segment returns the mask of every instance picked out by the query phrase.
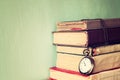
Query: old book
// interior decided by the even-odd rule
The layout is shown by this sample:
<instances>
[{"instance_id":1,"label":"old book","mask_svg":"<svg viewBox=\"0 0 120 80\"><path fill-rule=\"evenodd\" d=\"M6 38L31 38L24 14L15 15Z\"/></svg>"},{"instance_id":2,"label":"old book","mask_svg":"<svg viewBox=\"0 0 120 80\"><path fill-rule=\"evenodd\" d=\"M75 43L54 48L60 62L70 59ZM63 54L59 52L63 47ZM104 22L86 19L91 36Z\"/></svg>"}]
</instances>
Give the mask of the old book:
<instances>
[{"instance_id":1,"label":"old book","mask_svg":"<svg viewBox=\"0 0 120 80\"><path fill-rule=\"evenodd\" d=\"M118 28L109 28L104 31L103 29L89 30L85 31L87 30L83 31L59 31L53 32L53 36L54 40L53 38L53 43L56 45L60 45L75 46L85 46L83 47L92 46L97 46L103 44L101 45L108 43L106 44L120 43L120 37L119 35L120 31L120 27L116 27Z\"/></svg>"},{"instance_id":2,"label":"old book","mask_svg":"<svg viewBox=\"0 0 120 80\"><path fill-rule=\"evenodd\" d=\"M55 67L51 67L53 68L50 68L50 79L48 80L120 80L120 68L112 70L106 71L91 75L87 76L84 76L80 74L77 72L72 71L59 68Z\"/></svg>"},{"instance_id":3,"label":"old book","mask_svg":"<svg viewBox=\"0 0 120 80\"><path fill-rule=\"evenodd\" d=\"M58 46L60 45L56 46L56 48L57 50L55 51L69 54L75 54L82 55L86 55L86 54L91 56L92 54L92 56L97 55L106 54L107 53L116 52L120 51L120 44L114 44L110 45L107 45L95 47L80 47L66 46Z\"/></svg>"},{"instance_id":4,"label":"old book","mask_svg":"<svg viewBox=\"0 0 120 80\"><path fill-rule=\"evenodd\" d=\"M120 52L113 52L115 53L101 55L97 56L93 56L92 58L94 59L95 65L92 73L95 73L111 69L120 67ZM84 56L72 54L71 55L69 54L57 53L57 56L56 67L68 70L70 70L74 71L79 72L79 68L78 70L79 64L81 60Z\"/></svg>"},{"instance_id":5,"label":"old book","mask_svg":"<svg viewBox=\"0 0 120 80\"><path fill-rule=\"evenodd\" d=\"M114 19L110 18L112 19L89 19L87 20L88 19L84 20L80 21L82 20L74 21L70 21L58 22L57 25L57 31L62 31L77 30L83 30L94 29L98 29L103 27L107 28L118 27L120 26L120 18L112 18Z\"/></svg>"}]
</instances>

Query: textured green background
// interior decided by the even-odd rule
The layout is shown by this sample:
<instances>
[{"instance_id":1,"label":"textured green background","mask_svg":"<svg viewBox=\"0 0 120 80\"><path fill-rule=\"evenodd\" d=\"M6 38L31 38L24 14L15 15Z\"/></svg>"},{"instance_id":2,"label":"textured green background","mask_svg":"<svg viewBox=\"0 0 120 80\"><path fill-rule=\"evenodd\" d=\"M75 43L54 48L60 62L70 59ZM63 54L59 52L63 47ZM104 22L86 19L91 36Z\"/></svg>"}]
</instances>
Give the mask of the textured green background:
<instances>
[{"instance_id":1,"label":"textured green background","mask_svg":"<svg viewBox=\"0 0 120 80\"><path fill-rule=\"evenodd\" d=\"M49 74L49 67L54 66L56 61L56 57L55 46L52 45L52 31L55 31L56 27L56 22L60 21L77 20L88 18L120 18L120 0L0 0L0 80L44 80L48 78Z\"/></svg>"}]
</instances>

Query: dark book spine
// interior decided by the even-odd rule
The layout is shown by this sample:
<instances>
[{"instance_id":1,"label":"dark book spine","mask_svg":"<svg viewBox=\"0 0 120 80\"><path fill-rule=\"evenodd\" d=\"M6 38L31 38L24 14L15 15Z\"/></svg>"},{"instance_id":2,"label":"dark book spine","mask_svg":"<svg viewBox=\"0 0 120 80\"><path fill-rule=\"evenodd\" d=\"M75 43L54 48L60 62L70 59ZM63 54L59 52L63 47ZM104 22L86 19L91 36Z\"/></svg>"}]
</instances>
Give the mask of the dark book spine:
<instances>
[{"instance_id":1,"label":"dark book spine","mask_svg":"<svg viewBox=\"0 0 120 80\"><path fill-rule=\"evenodd\" d=\"M88 33L88 44L87 42L88 45L86 46L90 46L95 47L105 43L106 41L105 36L104 38L105 35L103 30L101 29L98 29L94 30L89 30Z\"/></svg>"},{"instance_id":2,"label":"dark book spine","mask_svg":"<svg viewBox=\"0 0 120 80\"><path fill-rule=\"evenodd\" d=\"M108 42L111 44L120 43L120 27L115 27L117 28L109 28L107 29L108 37Z\"/></svg>"},{"instance_id":3,"label":"dark book spine","mask_svg":"<svg viewBox=\"0 0 120 80\"><path fill-rule=\"evenodd\" d=\"M87 46L96 47L97 46L106 45L110 44L108 45L113 44L115 44L120 43L120 27L115 27L117 28L107 28L103 29L89 30L88 33L88 41Z\"/></svg>"}]
</instances>

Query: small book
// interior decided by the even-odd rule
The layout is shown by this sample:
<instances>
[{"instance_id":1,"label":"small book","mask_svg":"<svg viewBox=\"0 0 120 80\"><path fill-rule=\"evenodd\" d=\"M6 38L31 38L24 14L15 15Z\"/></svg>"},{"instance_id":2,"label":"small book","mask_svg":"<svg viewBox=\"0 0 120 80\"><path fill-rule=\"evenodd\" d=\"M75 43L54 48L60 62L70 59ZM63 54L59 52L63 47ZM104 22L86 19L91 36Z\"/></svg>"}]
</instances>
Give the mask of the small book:
<instances>
[{"instance_id":1,"label":"small book","mask_svg":"<svg viewBox=\"0 0 120 80\"><path fill-rule=\"evenodd\" d=\"M109 69L119 68L120 66L120 52L115 52L113 53L112 53L108 54L110 53L102 55L94 56L90 57L94 60L94 65L95 65L93 70L92 73L97 73L102 71L111 70ZM74 71L79 72L79 68L80 62L85 56L78 55L72 54L58 53L57 52L57 56L56 67L68 70L70 70ZM86 65L88 64L90 63L86 63Z\"/></svg>"},{"instance_id":2,"label":"small book","mask_svg":"<svg viewBox=\"0 0 120 80\"><path fill-rule=\"evenodd\" d=\"M101 73L94 74L87 76L82 75L79 73L74 71L68 70L63 69L55 67L51 67L53 68L50 68L50 79L48 80L120 80L120 68L107 71L99 72Z\"/></svg>"},{"instance_id":3,"label":"small book","mask_svg":"<svg viewBox=\"0 0 120 80\"><path fill-rule=\"evenodd\" d=\"M71 31L71 30L73 31L76 30L74 31L79 30L84 30L95 29L99 29L103 27L106 28L119 27L120 25L120 18L112 18L110 19L87 19L75 21L68 21L58 22L57 25L57 31Z\"/></svg>"}]
</instances>

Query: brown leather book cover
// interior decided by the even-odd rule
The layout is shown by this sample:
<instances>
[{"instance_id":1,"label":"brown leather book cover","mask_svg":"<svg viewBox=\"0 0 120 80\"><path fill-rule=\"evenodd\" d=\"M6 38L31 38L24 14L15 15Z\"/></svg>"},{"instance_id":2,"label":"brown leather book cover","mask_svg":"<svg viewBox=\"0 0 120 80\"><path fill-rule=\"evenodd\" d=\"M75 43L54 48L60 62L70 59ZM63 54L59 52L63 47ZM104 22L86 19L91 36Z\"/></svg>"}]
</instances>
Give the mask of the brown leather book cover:
<instances>
[{"instance_id":1,"label":"brown leather book cover","mask_svg":"<svg viewBox=\"0 0 120 80\"><path fill-rule=\"evenodd\" d=\"M107 29L108 41L110 43L115 43L113 42L118 43L120 42L120 27L115 27L117 28L109 28Z\"/></svg>"}]
</instances>

